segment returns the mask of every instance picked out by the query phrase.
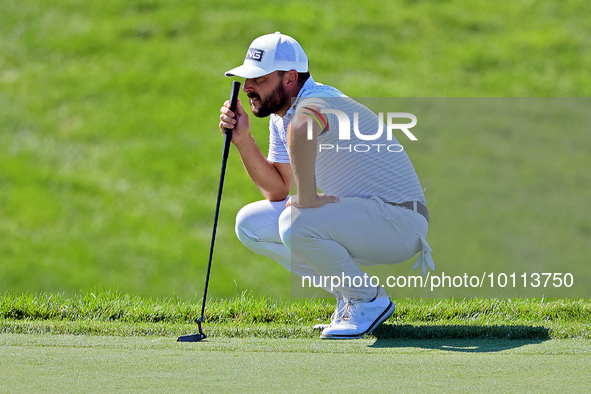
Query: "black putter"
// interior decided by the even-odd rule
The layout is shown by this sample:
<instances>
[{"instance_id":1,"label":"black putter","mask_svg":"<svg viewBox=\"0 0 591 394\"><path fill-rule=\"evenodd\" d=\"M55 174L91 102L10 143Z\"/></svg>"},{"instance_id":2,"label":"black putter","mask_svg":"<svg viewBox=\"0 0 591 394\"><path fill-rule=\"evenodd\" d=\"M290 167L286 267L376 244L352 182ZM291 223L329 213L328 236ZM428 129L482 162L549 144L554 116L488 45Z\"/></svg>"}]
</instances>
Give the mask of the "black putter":
<instances>
[{"instance_id":1,"label":"black putter","mask_svg":"<svg viewBox=\"0 0 591 394\"><path fill-rule=\"evenodd\" d=\"M229 153L233 130L226 128L224 134L224 142L221 172L214 221L207 272L201 312L201 316L197 320L199 333L186 335L178 337L177 342L197 342L206 338L206 336L203 332L202 328L202 324L204 320L204 313L211 267L215 241L217 225L221 201L224 180L227 160ZM231 106L230 108L232 112L236 112L237 101L241 83L238 81L233 81L231 96L230 100Z\"/></svg>"}]
</instances>

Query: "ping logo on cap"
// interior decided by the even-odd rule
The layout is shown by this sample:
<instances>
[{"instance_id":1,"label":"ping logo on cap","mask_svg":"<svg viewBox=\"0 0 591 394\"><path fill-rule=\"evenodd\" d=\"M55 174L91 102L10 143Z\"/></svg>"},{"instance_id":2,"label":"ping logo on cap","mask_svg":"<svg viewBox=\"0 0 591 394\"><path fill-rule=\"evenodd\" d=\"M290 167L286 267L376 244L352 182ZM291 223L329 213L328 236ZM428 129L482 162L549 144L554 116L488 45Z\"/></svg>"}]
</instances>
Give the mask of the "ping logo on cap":
<instances>
[{"instance_id":1,"label":"ping logo on cap","mask_svg":"<svg viewBox=\"0 0 591 394\"><path fill-rule=\"evenodd\" d=\"M264 51L259 49L253 48L249 48L246 55L246 59L249 59L261 62L264 52Z\"/></svg>"}]
</instances>

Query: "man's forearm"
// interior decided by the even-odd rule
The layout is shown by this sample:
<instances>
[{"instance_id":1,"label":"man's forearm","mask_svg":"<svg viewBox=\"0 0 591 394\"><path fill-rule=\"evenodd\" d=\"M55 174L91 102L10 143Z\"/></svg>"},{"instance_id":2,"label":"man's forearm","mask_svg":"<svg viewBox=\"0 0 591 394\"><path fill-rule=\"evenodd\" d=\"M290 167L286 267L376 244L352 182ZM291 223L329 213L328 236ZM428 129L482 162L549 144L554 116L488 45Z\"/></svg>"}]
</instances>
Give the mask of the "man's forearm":
<instances>
[{"instance_id":1,"label":"man's forearm","mask_svg":"<svg viewBox=\"0 0 591 394\"><path fill-rule=\"evenodd\" d=\"M308 129L307 125L310 118L308 114L296 114L290 123L288 130L288 138L291 164L293 171L293 175L297 189L297 193L287 203L288 206L293 206L299 208L317 208L329 203L337 203L340 199L336 196L325 195L317 193L317 188L315 174L317 139L321 132L320 125L312 121L312 136L308 136Z\"/></svg>"},{"instance_id":2,"label":"man's forearm","mask_svg":"<svg viewBox=\"0 0 591 394\"><path fill-rule=\"evenodd\" d=\"M242 139L239 143L235 145L240 155L242 162L247 173L253 182L261 192L265 198L271 201L279 201L285 199L288 195L291 188L291 181L290 177L281 174L275 165L266 159L258 147L253 137L249 135L248 137Z\"/></svg>"},{"instance_id":3,"label":"man's forearm","mask_svg":"<svg viewBox=\"0 0 591 394\"><path fill-rule=\"evenodd\" d=\"M310 141L307 137L307 130L303 125L295 129L291 129L290 138L290 160L292 164L294 180L296 185L299 202L303 204L317 198L317 191L315 177L316 145L316 134Z\"/></svg>"}]
</instances>

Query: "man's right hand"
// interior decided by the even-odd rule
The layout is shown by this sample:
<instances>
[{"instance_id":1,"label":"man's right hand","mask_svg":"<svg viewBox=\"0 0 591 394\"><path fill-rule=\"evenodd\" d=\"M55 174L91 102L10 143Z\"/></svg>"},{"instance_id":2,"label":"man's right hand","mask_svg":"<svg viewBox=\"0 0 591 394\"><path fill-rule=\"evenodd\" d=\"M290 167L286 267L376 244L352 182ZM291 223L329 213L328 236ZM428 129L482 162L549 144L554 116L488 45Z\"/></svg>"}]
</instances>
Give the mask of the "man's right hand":
<instances>
[{"instance_id":1,"label":"man's right hand","mask_svg":"<svg viewBox=\"0 0 591 394\"><path fill-rule=\"evenodd\" d=\"M248 115L242 106L240 99L238 99L235 113L230 110L230 102L228 99L221 108L219 128L223 135L226 128L233 130L231 143L239 144L242 139L250 134L250 124Z\"/></svg>"}]
</instances>

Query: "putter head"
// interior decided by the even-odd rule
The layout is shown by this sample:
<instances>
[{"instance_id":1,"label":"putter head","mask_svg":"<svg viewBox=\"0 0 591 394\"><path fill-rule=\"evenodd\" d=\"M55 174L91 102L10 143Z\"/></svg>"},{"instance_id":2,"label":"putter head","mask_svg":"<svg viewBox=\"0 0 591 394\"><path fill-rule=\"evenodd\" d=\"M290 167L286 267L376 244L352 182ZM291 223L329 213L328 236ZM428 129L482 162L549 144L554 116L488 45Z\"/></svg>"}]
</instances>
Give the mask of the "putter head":
<instances>
[{"instance_id":1,"label":"putter head","mask_svg":"<svg viewBox=\"0 0 591 394\"><path fill-rule=\"evenodd\" d=\"M194 334L185 335L178 337L177 342L197 342L201 341L206 338L206 335L203 333L201 325L203 319L202 317L197 320L199 332Z\"/></svg>"},{"instance_id":2,"label":"putter head","mask_svg":"<svg viewBox=\"0 0 591 394\"><path fill-rule=\"evenodd\" d=\"M206 338L206 335L202 333L198 333L194 334L185 335L178 337L177 342L197 342L202 340Z\"/></svg>"}]
</instances>

